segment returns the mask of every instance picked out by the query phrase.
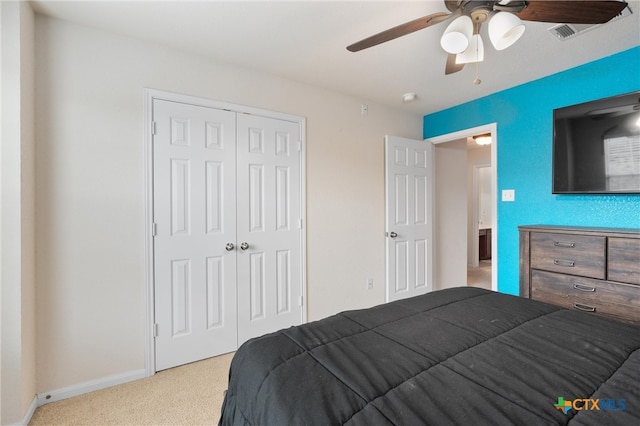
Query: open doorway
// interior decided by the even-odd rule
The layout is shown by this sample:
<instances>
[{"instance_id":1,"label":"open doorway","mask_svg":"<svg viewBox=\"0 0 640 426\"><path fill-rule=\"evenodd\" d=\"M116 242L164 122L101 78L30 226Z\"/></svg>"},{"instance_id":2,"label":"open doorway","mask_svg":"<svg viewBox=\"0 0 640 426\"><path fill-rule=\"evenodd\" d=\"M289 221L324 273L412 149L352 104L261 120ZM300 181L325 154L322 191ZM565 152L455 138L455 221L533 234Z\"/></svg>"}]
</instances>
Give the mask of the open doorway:
<instances>
[{"instance_id":1,"label":"open doorway","mask_svg":"<svg viewBox=\"0 0 640 426\"><path fill-rule=\"evenodd\" d=\"M497 290L497 199L496 195L497 187L496 157L497 149L497 125L493 123L482 126L427 139L434 144L434 241L436 249L434 256L434 289L438 289L464 285L472 285ZM483 147L479 146L472 137L482 134L491 134L491 143Z\"/></svg>"}]
</instances>

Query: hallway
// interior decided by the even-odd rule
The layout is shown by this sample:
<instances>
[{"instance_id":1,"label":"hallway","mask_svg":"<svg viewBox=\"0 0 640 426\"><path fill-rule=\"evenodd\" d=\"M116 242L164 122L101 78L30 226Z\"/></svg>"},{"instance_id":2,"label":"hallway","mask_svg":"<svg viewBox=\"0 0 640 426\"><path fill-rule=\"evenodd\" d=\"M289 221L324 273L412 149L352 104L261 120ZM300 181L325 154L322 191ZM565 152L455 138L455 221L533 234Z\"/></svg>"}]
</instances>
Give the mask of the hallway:
<instances>
[{"instance_id":1,"label":"hallway","mask_svg":"<svg viewBox=\"0 0 640 426\"><path fill-rule=\"evenodd\" d=\"M479 267L467 267L467 286L479 287L491 290L492 282L492 267L491 260L484 260L480 262Z\"/></svg>"}]
</instances>

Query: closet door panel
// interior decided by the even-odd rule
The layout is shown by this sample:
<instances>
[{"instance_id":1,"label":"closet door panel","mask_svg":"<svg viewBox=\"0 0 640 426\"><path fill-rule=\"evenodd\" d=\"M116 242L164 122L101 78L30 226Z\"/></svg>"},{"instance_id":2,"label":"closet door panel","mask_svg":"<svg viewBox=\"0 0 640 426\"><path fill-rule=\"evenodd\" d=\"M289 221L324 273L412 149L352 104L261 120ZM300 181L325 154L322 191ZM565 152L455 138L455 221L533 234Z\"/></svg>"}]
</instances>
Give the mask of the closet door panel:
<instances>
[{"instance_id":1,"label":"closet door panel","mask_svg":"<svg viewBox=\"0 0 640 426\"><path fill-rule=\"evenodd\" d=\"M238 334L239 344L253 337L301 323L302 319L301 298L301 235L300 140L298 123L243 114L238 116L237 138L238 228L238 241L240 249L238 253ZM261 281L257 280L255 257L260 254ZM258 306L258 294L261 298ZM258 308L262 309L257 316Z\"/></svg>"},{"instance_id":2,"label":"closet door panel","mask_svg":"<svg viewBox=\"0 0 640 426\"><path fill-rule=\"evenodd\" d=\"M236 252L225 249L227 243L236 243L236 154L235 113L227 111L167 101L155 100L153 105L156 130L153 140L153 184L154 220L156 232L154 239L154 295L157 336L155 340L156 371L236 350L237 345L236 278Z\"/></svg>"}]
</instances>

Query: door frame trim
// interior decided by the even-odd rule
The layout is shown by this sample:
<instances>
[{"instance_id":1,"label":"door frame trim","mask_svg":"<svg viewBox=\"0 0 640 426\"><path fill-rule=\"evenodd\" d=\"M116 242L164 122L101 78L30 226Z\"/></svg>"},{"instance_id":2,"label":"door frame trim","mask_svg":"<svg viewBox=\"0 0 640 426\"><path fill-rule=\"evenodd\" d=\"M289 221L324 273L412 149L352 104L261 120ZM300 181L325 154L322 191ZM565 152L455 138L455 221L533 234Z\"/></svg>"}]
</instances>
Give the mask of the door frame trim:
<instances>
[{"instance_id":1,"label":"door frame trim","mask_svg":"<svg viewBox=\"0 0 640 426\"><path fill-rule=\"evenodd\" d=\"M153 151L152 147L153 105L154 100L162 100L224 110L293 122L298 124L300 131L300 209L302 221L300 245L301 259L301 275L300 279L302 302L301 323L305 323L307 319L307 286L306 223L307 219L306 210L306 119L302 116L278 112L199 97L160 90L151 88L143 88L143 174L144 196L143 229L145 275L144 280L144 294L143 299L145 304L144 325L144 368L146 377L154 375L156 370L155 359L154 325L155 321L154 308L154 243L152 230L153 224Z\"/></svg>"},{"instance_id":2,"label":"door frame trim","mask_svg":"<svg viewBox=\"0 0 640 426\"><path fill-rule=\"evenodd\" d=\"M491 180L493 189L493 199L492 234L492 291L498 291L498 246L497 242L498 236L498 192L497 179L498 167L497 159L498 137L498 129L497 122L482 125L424 139L433 144L439 144L473 136L482 133L489 133L492 135L491 154L491 164L493 168ZM431 167L436 166L432 163Z\"/></svg>"}]
</instances>

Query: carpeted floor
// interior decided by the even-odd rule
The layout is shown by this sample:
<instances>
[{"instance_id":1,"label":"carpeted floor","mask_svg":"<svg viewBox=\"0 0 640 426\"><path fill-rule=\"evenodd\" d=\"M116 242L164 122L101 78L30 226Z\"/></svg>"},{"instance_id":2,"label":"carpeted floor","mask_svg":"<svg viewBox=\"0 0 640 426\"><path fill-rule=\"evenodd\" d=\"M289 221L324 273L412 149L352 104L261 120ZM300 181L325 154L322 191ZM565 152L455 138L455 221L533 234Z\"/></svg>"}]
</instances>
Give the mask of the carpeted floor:
<instances>
[{"instance_id":1,"label":"carpeted floor","mask_svg":"<svg viewBox=\"0 0 640 426\"><path fill-rule=\"evenodd\" d=\"M29 425L210 425L217 424L220 416L220 409L228 382L228 372L233 353L162 371L150 377L143 379L41 406L35 412Z\"/></svg>"}]
</instances>

